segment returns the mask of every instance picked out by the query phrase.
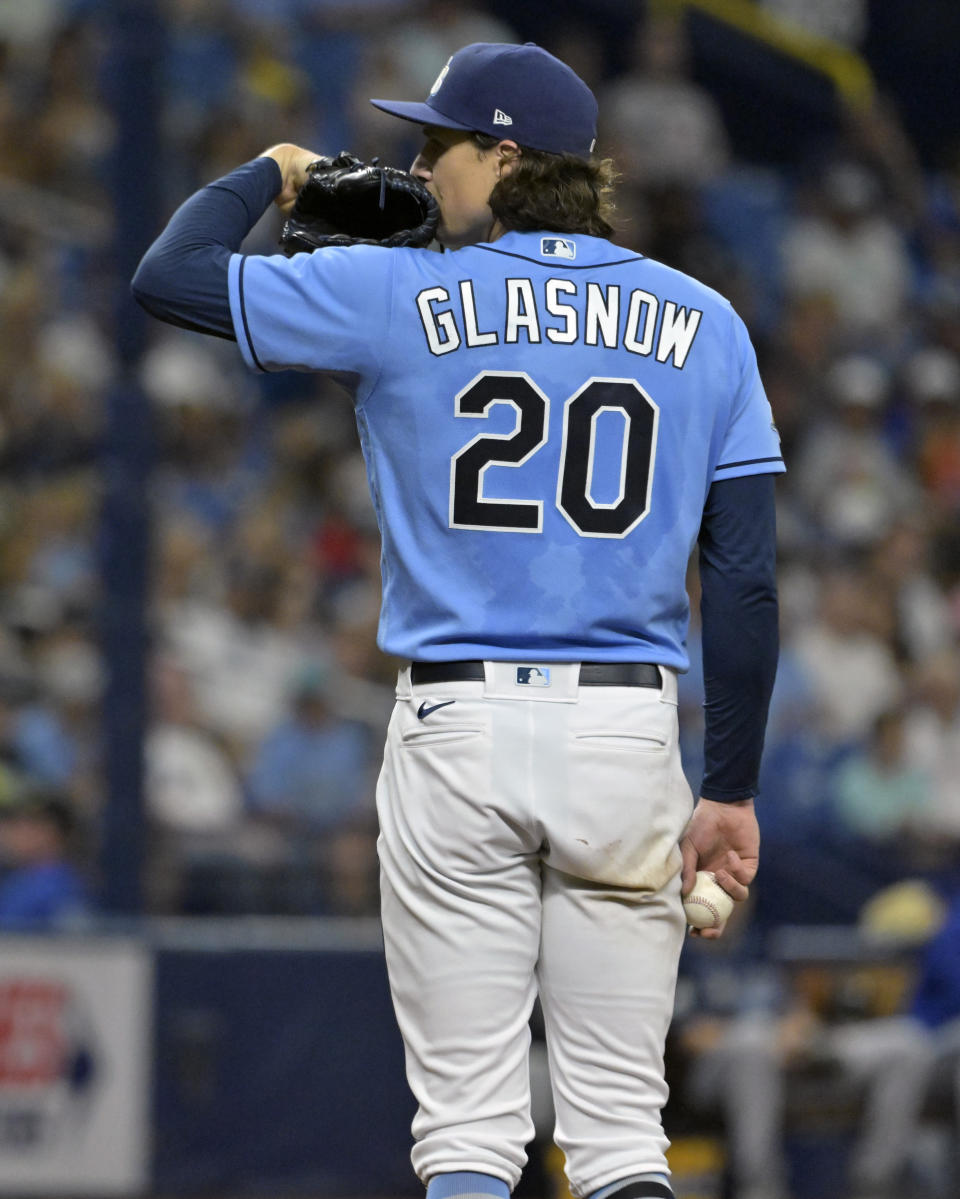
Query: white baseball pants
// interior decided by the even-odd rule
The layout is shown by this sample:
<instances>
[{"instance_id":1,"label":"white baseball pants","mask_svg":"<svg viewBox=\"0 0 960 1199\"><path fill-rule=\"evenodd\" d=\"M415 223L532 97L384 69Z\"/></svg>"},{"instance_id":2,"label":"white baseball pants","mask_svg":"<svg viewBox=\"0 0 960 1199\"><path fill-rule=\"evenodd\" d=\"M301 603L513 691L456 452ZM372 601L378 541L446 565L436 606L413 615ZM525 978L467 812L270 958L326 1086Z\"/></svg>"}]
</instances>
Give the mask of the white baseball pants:
<instances>
[{"instance_id":1,"label":"white baseball pants","mask_svg":"<svg viewBox=\"0 0 960 1199\"><path fill-rule=\"evenodd\" d=\"M421 1180L458 1170L486 1172L516 1186L534 1130L530 1117L528 1019L538 990L545 1020L556 1115L556 1142L565 1153L572 1192L579 1197L628 1175L667 1170L660 1112L667 1096L662 1060L685 924L680 897L678 840L693 808L678 751L676 678L665 669L663 687L579 686L577 664L550 665L550 687L518 684L515 663L485 663L486 680L411 686L409 668L401 673L378 788L383 926L392 996L406 1051L407 1077L420 1107L413 1123L413 1165Z\"/></svg>"}]
</instances>

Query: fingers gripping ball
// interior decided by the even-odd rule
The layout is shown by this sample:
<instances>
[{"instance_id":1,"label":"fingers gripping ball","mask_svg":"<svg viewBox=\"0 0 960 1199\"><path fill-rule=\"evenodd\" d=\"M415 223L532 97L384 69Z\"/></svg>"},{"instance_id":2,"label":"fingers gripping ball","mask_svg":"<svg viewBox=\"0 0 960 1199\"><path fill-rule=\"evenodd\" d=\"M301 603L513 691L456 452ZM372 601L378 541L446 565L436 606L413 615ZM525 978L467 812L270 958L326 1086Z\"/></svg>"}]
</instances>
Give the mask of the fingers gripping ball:
<instances>
[{"instance_id":1,"label":"fingers gripping ball","mask_svg":"<svg viewBox=\"0 0 960 1199\"><path fill-rule=\"evenodd\" d=\"M714 873L706 871L697 871L693 890L682 900L688 926L698 929L715 929L721 927L733 912L734 900L716 881Z\"/></svg>"},{"instance_id":2,"label":"fingers gripping ball","mask_svg":"<svg viewBox=\"0 0 960 1199\"><path fill-rule=\"evenodd\" d=\"M301 188L281 234L280 245L287 255L329 246L364 244L389 247L426 245L434 238L439 216L436 200L419 180L405 171L362 161L346 151L333 158L320 158L309 165L307 180Z\"/></svg>"}]
</instances>

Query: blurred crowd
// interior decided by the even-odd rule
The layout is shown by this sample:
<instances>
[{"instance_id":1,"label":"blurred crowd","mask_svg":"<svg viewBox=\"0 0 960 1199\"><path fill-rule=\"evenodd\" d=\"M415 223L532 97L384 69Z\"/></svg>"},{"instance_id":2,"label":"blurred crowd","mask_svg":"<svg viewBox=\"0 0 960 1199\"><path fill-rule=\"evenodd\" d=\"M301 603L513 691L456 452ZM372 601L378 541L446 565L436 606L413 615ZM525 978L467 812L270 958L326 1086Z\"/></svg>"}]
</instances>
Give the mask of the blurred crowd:
<instances>
[{"instance_id":1,"label":"blurred crowd","mask_svg":"<svg viewBox=\"0 0 960 1199\"><path fill-rule=\"evenodd\" d=\"M856 839L865 859L896 874L947 868L960 841L960 146L946 146L937 169L920 163L888 97L842 112L837 129L810 139L787 169L738 160L713 97L693 80L683 22L655 12L637 22L625 69L610 75L601 39L576 21L558 22L547 45L574 65L600 96L602 147L620 168L619 241L690 272L729 297L750 325L790 471L779 490L783 657L769 731L761 809L770 843L801 844L813 855ZM152 716L146 758L157 904L230 904L230 895L184 895L183 866L233 857L261 866L346 841L343 860L308 864L339 879L313 902L336 907L342 876L357 868L395 665L374 650L378 546L350 411L335 385L295 374L252 380L230 346L154 325L140 376L154 416L159 458L153 479ZM100 5L52 0L4 9L0 22L0 196L4 217L0 247L0 488L0 691L4 785L60 789L94 848L103 787L97 724L105 671L97 641L99 476L106 393L117 375L107 263L112 198L105 185L116 129L101 89L107 32ZM503 19L457 0L386 0L357 7L235 0L168 0L161 57L164 209L279 138L408 164L420 132L371 109L368 95L424 95L446 55L467 41L518 39ZM701 722L694 570L693 668L683 683L688 770L696 786ZM269 251L278 221L267 213L247 245ZM844 898L812 892L799 920ZM372 902L360 885L345 904Z\"/></svg>"},{"instance_id":2,"label":"blurred crowd","mask_svg":"<svg viewBox=\"0 0 960 1199\"><path fill-rule=\"evenodd\" d=\"M960 872L960 140L944 141L937 162L921 161L889 95L847 106L777 166L751 160L730 135L716 99L695 80L684 21L649 5L611 65L608 45L575 5L538 37L595 88L601 109L600 148L620 169L618 242L687 271L730 298L751 329L789 470L779 486L782 649L758 804L764 846L748 943L767 948L783 925L856 924L871 898L903 880L919 880L948 912ZM379 542L349 403L333 382L288 373L254 380L231 345L152 323L139 375L157 436L156 466L151 476L150 711L146 748L147 908L154 913L376 914L374 785L397 665L375 649ZM107 396L118 375L110 249L113 199L106 180L117 127L102 86L108 35L103 5L87 0L34 0L0 7L0 927L79 920L97 909L105 787L100 713L107 670L99 642L101 469ZM381 0L324 4L287 0L165 0L161 69L164 214L194 190L281 139L408 166L420 132L369 107L368 96L424 96L449 53L469 42L522 40L501 15L465 0ZM731 1038L698 1043L697 1061L722 1063L745 1035L768 1072L743 1084L761 1111L798 1030L780 978L775 988L738 986L718 1005ZM685 764L696 789L702 760L696 563L690 565L692 671L680 683ZM268 212L246 244L265 253L276 243L278 219ZM777 1195L785 1166L759 1179L757 1195ZM866 9L850 2L842 7L854 41ZM772 1023L742 1022L756 993ZM702 964L691 961L680 998L697 988ZM920 940L935 935L935 921L923 919Z\"/></svg>"},{"instance_id":3,"label":"blurred crowd","mask_svg":"<svg viewBox=\"0 0 960 1199\"><path fill-rule=\"evenodd\" d=\"M912 873L950 885L960 837L960 143L944 146L939 164L920 163L889 96L841 109L835 126L818 130L784 167L739 158L714 97L694 80L684 22L653 7L637 23L615 74L598 32L571 16L543 39L596 89L601 106L601 147L620 168L619 241L690 272L733 300L755 340L789 470L780 487L782 658L769 729L761 801L765 851L760 910L770 923L852 919L876 887ZM230 345L152 324L140 375L157 434L157 465L152 475L151 712L147 744L148 898L152 911L376 911L372 791L396 665L375 650L379 546L349 405L333 383L292 373L253 380ZM95 901L98 829L105 796L98 720L106 670L98 643L100 474L106 395L118 376L109 257L113 199L105 181L117 129L102 86L108 36L103 6L80 0L40 0L0 12L0 463L0 790L12 805L23 793L57 792L73 811L75 845ZM470 41L518 39L501 17L461 0L376 0L346 7L280 0L167 0L160 48L163 210L278 139L409 164L420 132L373 110L367 97L424 95L449 52ZM682 682L686 762L696 787L702 722L694 563L690 674ZM249 237L247 248L270 251L278 220L269 212Z\"/></svg>"}]
</instances>

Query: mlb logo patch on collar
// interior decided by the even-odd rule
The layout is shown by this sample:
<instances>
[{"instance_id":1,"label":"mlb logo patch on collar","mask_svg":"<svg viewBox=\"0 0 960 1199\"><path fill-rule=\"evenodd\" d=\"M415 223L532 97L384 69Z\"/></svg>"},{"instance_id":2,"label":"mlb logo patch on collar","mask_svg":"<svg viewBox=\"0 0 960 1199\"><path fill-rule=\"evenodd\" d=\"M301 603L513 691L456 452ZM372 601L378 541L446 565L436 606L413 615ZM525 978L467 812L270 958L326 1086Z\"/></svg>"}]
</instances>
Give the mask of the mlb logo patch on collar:
<instances>
[{"instance_id":1,"label":"mlb logo patch on collar","mask_svg":"<svg viewBox=\"0 0 960 1199\"><path fill-rule=\"evenodd\" d=\"M576 244L572 239L555 237L541 237L541 255L545 257L572 260L576 258Z\"/></svg>"},{"instance_id":2,"label":"mlb logo patch on collar","mask_svg":"<svg viewBox=\"0 0 960 1199\"><path fill-rule=\"evenodd\" d=\"M516 671L516 681L518 685L537 687L550 687L550 670L547 666L517 666Z\"/></svg>"}]
</instances>

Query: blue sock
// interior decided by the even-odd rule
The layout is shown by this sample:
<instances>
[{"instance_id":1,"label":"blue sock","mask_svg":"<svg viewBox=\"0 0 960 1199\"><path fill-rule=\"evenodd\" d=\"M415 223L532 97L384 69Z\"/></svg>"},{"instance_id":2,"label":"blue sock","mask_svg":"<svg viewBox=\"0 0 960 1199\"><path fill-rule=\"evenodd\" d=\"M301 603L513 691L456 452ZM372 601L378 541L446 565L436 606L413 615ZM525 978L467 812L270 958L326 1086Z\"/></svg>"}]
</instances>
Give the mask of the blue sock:
<instances>
[{"instance_id":1,"label":"blue sock","mask_svg":"<svg viewBox=\"0 0 960 1199\"><path fill-rule=\"evenodd\" d=\"M609 1196L615 1196L617 1192L633 1183L646 1182L655 1182L666 1188L668 1194L671 1194L669 1181L666 1175L657 1173L644 1173L620 1179L591 1193L587 1199L605 1199Z\"/></svg>"},{"instance_id":2,"label":"blue sock","mask_svg":"<svg viewBox=\"0 0 960 1199\"><path fill-rule=\"evenodd\" d=\"M468 1196L473 1199L509 1199L510 1189L507 1183L496 1177L482 1173L461 1171L432 1176L427 1186L426 1199L464 1199Z\"/></svg>"}]
</instances>

